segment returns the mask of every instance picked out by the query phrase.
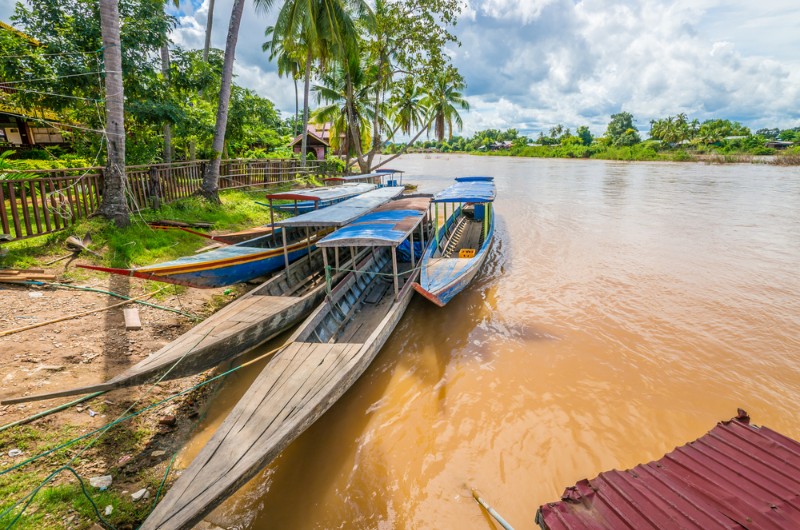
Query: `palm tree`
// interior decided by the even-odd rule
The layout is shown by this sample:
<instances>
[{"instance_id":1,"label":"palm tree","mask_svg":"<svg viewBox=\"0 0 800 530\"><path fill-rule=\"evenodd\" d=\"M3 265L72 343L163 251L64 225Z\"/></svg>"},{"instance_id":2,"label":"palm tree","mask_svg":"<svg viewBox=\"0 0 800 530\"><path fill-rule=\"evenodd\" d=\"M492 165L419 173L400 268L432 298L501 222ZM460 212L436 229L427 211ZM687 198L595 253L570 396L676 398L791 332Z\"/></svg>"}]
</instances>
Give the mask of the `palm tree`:
<instances>
[{"instance_id":1,"label":"palm tree","mask_svg":"<svg viewBox=\"0 0 800 530\"><path fill-rule=\"evenodd\" d=\"M105 68L105 90L107 153L107 164L105 169L103 199L100 211L106 218L113 220L118 227L127 226L130 222L126 194L127 182L125 170L125 148L124 103L118 0L99 0L101 33L103 45L103 56Z\"/></svg>"},{"instance_id":2,"label":"palm tree","mask_svg":"<svg viewBox=\"0 0 800 530\"><path fill-rule=\"evenodd\" d=\"M304 100L301 157L305 162L307 150L307 133L309 113L309 94L312 63L316 62L323 72L332 59L345 56L348 50L352 50L357 39L357 30L351 13L358 17L363 17L372 12L364 0L289 0L283 6L279 13L273 32L272 49L281 49L293 54L298 49L305 51Z\"/></svg>"},{"instance_id":3,"label":"palm tree","mask_svg":"<svg viewBox=\"0 0 800 530\"><path fill-rule=\"evenodd\" d=\"M207 62L210 47L213 22L213 17L215 5L215 0L209 0L209 5L207 19L207 23L205 31L205 40L203 52L203 60ZM177 2L180 0L174 0Z\"/></svg>"},{"instance_id":4,"label":"palm tree","mask_svg":"<svg viewBox=\"0 0 800 530\"><path fill-rule=\"evenodd\" d=\"M460 91L466 86L462 77L453 68L449 68L438 76L422 102L429 110L437 139L441 143L444 139L446 131L448 135L448 139L452 139L453 122L457 125L459 129L463 127L463 123L456 106L464 110L469 110L469 105Z\"/></svg>"},{"instance_id":5,"label":"palm tree","mask_svg":"<svg viewBox=\"0 0 800 530\"><path fill-rule=\"evenodd\" d=\"M415 129L424 124L424 114L426 109L421 105L422 95L419 87L411 76L407 76L401 83L398 90L392 95L389 102L391 115L395 123L396 127L406 135L410 135L412 128Z\"/></svg>"},{"instance_id":6,"label":"palm tree","mask_svg":"<svg viewBox=\"0 0 800 530\"><path fill-rule=\"evenodd\" d=\"M270 40L262 44L262 51L266 52L270 52L269 60L276 60L276 64L279 77L283 77L288 74L291 75L293 81L295 94L295 105L296 103L294 126L294 135L298 136L297 126L299 111L299 102L298 81L303 64L299 53L300 47L294 52L284 48L281 41ZM274 25L265 29L265 37L272 37L274 34Z\"/></svg>"},{"instance_id":7,"label":"palm tree","mask_svg":"<svg viewBox=\"0 0 800 530\"><path fill-rule=\"evenodd\" d=\"M223 63L222 77L217 110L215 129L212 144L213 156L206 167L200 192L209 201L219 203L218 188L219 170L227 125L227 121L233 74L233 68L235 57L235 50L238 38L238 33L244 6L245 0L234 0L229 26ZM261 10L266 11L271 7L273 0L254 0L256 7Z\"/></svg>"},{"instance_id":8,"label":"palm tree","mask_svg":"<svg viewBox=\"0 0 800 530\"><path fill-rule=\"evenodd\" d=\"M344 152L347 159L353 151L360 153L366 136L370 136L371 128L371 121L375 115L374 109L371 105L369 87L365 82L365 73L358 63L352 64L340 64L331 71L322 75L318 83L312 88L317 95L318 103L325 102L329 105L321 106L314 112L314 120L320 123L332 122L332 140L335 135L338 143L338 134L343 132L345 136Z\"/></svg>"}]
</instances>

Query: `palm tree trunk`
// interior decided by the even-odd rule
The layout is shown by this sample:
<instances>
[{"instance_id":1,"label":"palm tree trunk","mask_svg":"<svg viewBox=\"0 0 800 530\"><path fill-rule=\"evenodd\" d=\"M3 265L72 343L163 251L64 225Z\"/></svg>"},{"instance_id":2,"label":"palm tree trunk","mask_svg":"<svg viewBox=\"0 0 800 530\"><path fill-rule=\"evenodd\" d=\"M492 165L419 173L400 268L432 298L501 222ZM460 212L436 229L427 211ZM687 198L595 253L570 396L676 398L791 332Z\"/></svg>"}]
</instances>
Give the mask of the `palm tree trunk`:
<instances>
[{"instance_id":1,"label":"palm tree trunk","mask_svg":"<svg viewBox=\"0 0 800 530\"><path fill-rule=\"evenodd\" d=\"M296 105L294 121L294 137L296 137L298 133L297 131L297 127L299 119L299 91L298 87L297 78L293 76L295 95L295 99Z\"/></svg>"},{"instance_id":2,"label":"palm tree trunk","mask_svg":"<svg viewBox=\"0 0 800 530\"><path fill-rule=\"evenodd\" d=\"M163 156L163 163L171 163L172 159L171 132L171 123L167 120L163 126L164 143ZM162 73L165 83L168 87L170 81L169 77L170 61L168 43L165 41L161 48Z\"/></svg>"},{"instance_id":3,"label":"palm tree trunk","mask_svg":"<svg viewBox=\"0 0 800 530\"><path fill-rule=\"evenodd\" d=\"M127 226L130 222L126 196L125 147L124 108L118 0L99 0L101 33L103 45L103 55L106 74L105 81L107 152L107 163L104 176L103 200L99 212L107 218L113 220L118 227Z\"/></svg>"},{"instance_id":4,"label":"palm tree trunk","mask_svg":"<svg viewBox=\"0 0 800 530\"><path fill-rule=\"evenodd\" d=\"M208 13L206 29L205 34L205 41L203 53L203 59L206 63L208 60L208 56L210 48L212 27L213 23L213 17L215 2L215 0L209 0L209 9Z\"/></svg>"},{"instance_id":5,"label":"palm tree trunk","mask_svg":"<svg viewBox=\"0 0 800 530\"><path fill-rule=\"evenodd\" d=\"M305 167L306 162L307 150L308 129L309 113L310 80L312 55L311 47L309 45L307 53L305 68L304 91L303 125L301 133L302 134L301 151L301 167Z\"/></svg>"},{"instance_id":6,"label":"palm tree trunk","mask_svg":"<svg viewBox=\"0 0 800 530\"><path fill-rule=\"evenodd\" d=\"M244 0L234 0L226 43L215 130L212 144L213 156L207 166L199 193L212 202L219 203L218 186L221 156L224 145L232 83L234 60L239 28L244 6Z\"/></svg>"}]
</instances>

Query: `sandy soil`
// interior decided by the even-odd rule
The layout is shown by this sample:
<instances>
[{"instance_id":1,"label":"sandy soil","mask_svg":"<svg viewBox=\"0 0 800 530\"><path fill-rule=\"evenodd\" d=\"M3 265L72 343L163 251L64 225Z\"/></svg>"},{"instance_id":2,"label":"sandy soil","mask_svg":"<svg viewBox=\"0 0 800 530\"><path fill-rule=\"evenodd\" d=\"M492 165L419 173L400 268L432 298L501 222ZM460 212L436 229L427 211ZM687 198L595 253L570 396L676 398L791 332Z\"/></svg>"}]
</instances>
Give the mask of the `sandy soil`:
<instances>
[{"instance_id":1,"label":"sandy soil","mask_svg":"<svg viewBox=\"0 0 800 530\"><path fill-rule=\"evenodd\" d=\"M0 393L3 397L36 394L101 382L131 366L190 328L193 322L185 316L138 304L127 305L5 336L0 338ZM121 303L121 299L98 293L43 287L5 285L0 285L0 332ZM170 285L161 295L167 297L148 301L185 312L204 316L209 313L213 295L222 295L223 289L189 289L178 295ZM97 277L75 284L110 291L133 297L146 293L142 281L121 277ZM69 400L61 398L52 400L0 407L0 423L8 423ZM142 325L142 330L126 330L123 315L124 307L137 307ZM187 387L186 381L163 384L164 390ZM115 394L125 395L123 391L106 394L106 401L114 401Z\"/></svg>"}]
</instances>

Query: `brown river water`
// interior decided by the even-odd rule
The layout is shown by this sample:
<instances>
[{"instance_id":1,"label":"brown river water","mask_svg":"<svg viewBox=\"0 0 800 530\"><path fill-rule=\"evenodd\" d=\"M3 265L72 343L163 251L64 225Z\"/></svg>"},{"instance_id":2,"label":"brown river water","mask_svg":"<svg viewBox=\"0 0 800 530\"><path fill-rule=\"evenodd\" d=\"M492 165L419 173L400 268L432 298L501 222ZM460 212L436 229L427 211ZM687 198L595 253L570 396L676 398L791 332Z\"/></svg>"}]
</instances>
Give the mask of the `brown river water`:
<instances>
[{"instance_id":1,"label":"brown river water","mask_svg":"<svg viewBox=\"0 0 800 530\"><path fill-rule=\"evenodd\" d=\"M414 155L391 162L424 192L436 192L460 175L494 175L498 187L496 235L486 264L472 285L441 310L417 296L377 359L345 396L255 479L207 519L227 528L284 529L491 529L496 527L469 495L473 486L517 529L533 529L536 507L559 498L565 487L612 468L624 469L653 459L707 432L717 421L734 417L738 406L748 411L754 422L800 439L800 169L755 165L713 165ZM221 390L201 430L181 457L185 467L260 371L260 367L232 374Z\"/></svg>"}]
</instances>

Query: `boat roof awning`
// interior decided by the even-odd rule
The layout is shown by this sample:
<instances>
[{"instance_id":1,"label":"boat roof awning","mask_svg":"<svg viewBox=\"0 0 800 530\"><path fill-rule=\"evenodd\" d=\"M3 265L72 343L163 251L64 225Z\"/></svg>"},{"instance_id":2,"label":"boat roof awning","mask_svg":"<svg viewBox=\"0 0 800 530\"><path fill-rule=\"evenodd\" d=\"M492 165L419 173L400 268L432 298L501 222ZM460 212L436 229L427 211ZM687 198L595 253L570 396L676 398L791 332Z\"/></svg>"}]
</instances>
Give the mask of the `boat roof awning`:
<instances>
[{"instance_id":1,"label":"boat roof awning","mask_svg":"<svg viewBox=\"0 0 800 530\"><path fill-rule=\"evenodd\" d=\"M374 211L361 217L354 222L340 229L317 242L318 247L380 246L397 246L405 240L421 222L425 216L430 202L429 198L418 197L395 200L380 207Z\"/></svg>"},{"instance_id":2,"label":"boat roof awning","mask_svg":"<svg viewBox=\"0 0 800 530\"><path fill-rule=\"evenodd\" d=\"M323 180L327 181L348 182L359 182L364 180L378 178L385 174L377 171L372 173L364 174L353 175L328 177Z\"/></svg>"},{"instance_id":3,"label":"boat roof awning","mask_svg":"<svg viewBox=\"0 0 800 530\"><path fill-rule=\"evenodd\" d=\"M482 181L484 182L489 181L493 181L495 177L487 176L466 176L464 177L457 177L455 180L458 182L475 182Z\"/></svg>"},{"instance_id":4,"label":"boat roof awning","mask_svg":"<svg viewBox=\"0 0 800 530\"><path fill-rule=\"evenodd\" d=\"M341 199L356 196L376 188L376 184L364 183L350 183L344 185L329 187L320 187L267 194L266 198L270 200L298 200L323 201Z\"/></svg>"},{"instance_id":5,"label":"boat roof awning","mask_svg":"<svg viewBox=\"0 0 800 530\"><path fill-rule=\"evenodd\" d=\"M316 210L277 222L276 225L290 227L306 227L310 226L327 227L341 227L376 209L380 206L401 195L405 189L400 186L375 189L325 208Z\"/></svg>"},{"instance_id":6,"label":"boat roof awning","mask_svg":"<svg viewBox=\"0 0 800 530\"><path fill-rule=\"evenodd\" d=\"M478 180L459 181L434 195L433 201L439 203L476 203L491 202L495 199L496 191L493 181L489 180L483 180L488 177L481 177L482 180ZM474 179L476 177L466 177Z\"/></svg>"}]
</instances>

